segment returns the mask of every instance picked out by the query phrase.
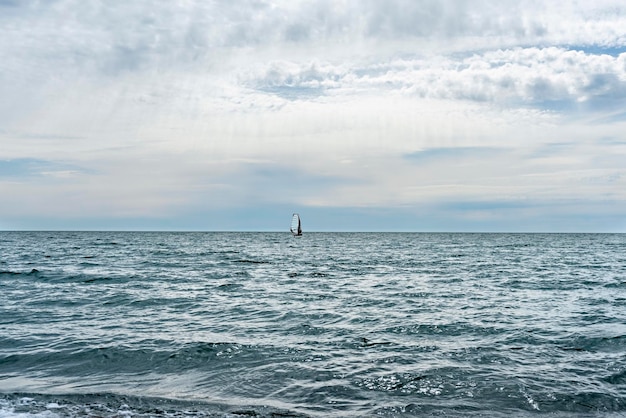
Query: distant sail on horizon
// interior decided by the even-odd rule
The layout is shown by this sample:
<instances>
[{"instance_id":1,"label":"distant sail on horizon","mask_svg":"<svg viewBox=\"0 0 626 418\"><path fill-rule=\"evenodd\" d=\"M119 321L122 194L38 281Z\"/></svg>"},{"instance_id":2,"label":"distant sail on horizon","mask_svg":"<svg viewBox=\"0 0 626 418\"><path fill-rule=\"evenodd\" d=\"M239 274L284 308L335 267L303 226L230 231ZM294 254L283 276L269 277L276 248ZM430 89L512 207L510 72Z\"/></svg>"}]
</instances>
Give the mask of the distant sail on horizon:
<instances>
[{"instance_id":1,"label":"distant sail on horizon","mask_svg":"<svg viewBox=\"0 0 626 418\"><path fill-rule=\"evenodd\" d=\"M301 221L300 217L298 213L294 213L292 216L290 231L295 236L301 236L302 234Z\"/></svg>"}]
</instances>

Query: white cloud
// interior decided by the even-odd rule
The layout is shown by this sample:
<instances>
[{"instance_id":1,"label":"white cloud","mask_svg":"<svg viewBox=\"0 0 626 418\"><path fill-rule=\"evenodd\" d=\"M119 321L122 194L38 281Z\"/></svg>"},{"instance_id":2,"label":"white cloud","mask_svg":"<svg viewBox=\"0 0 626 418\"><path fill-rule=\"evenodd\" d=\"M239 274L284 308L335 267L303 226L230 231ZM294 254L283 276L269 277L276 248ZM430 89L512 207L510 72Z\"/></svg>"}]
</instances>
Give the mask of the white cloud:
<instances>
[{"instance_id":1,"label":"white cloud","mask_svg":"<svg viewBox=\"0 0 626 418\"><path fill-rule=\"evenodd\" d=\"M489 51L464 58L444 57L432 57L421 59L403 59L370 66L350 66L343 64L308 62L300 64L292 62L272 62L264 67L256 68L244 83L259 90L294 99L325 94L345 94L378 91L382 94L395 93L429 99L456 100L469 100L506 105L520 105L531 104L541 107L546 102L582 102L596 98L626 98L626 52L616 56L594 54L554 47L544 48L531 47L506 50Z\"/></svg>"},{"instance_id":2,"label":"white cloud","mask_svg":"<svg viewBox=\"0 0 626 418\"><path fill-rule=\"evenodd\" d=\"M102 2L94 0L59 0L52 2L29 1L0 4L0 56L12 58L0 61L0 160L34 159L72 166L47 171L43 178L0 178L0 193L15 197L13 216L25 205L35 213L41 205L61 216L67 201L75 202L76 213L124 216L159 213L168 216L202 205L225 207L275 201L324 206L406 206L454 200L566 201L576 199L624 201L624 122L626 118L626 6L616 1L577 2L505 1L264 1ZM303 185L298 196L279 193L285 176Z\"/></svg>"}]
</instances>

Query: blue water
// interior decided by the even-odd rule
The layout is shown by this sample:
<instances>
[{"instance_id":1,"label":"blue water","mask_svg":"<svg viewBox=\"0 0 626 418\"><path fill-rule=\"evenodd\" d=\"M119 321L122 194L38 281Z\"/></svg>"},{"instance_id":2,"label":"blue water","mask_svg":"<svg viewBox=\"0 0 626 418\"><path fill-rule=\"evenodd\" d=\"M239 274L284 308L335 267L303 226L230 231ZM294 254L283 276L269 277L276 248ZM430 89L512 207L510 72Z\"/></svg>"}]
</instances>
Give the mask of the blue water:
<instances>
[{"instance_id":1,"label":"blue water","mask_svg":"<svg viewBox=\"0 0 626 418\"><path fill-rule=\"evenodd\" d=\"M314 417L507 416L626 416L626 234L499 234L308 233L297 239L285 233L0 232L0 417L265 417L310 416Z\"/></svg>"}]
</instances>

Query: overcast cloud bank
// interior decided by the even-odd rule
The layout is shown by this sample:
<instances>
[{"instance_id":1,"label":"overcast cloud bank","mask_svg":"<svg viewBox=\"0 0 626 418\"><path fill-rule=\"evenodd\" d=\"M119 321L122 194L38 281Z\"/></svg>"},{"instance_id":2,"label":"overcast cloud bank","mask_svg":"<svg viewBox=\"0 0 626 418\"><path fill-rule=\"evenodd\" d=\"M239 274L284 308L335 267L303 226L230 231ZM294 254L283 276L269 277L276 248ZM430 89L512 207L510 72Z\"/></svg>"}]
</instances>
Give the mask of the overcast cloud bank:
<instances>
[{"instance_id":1,"label":"overcast cloud bank","mask_svg":"<svg viewBox=\"0 0 626 418\"><path fill-rule=\"evenodd\" d=\"M355 219L351 229L472 230L584 230L626 231L626 17L626 6L617 1L576 2L416 1L319 1L315 2L223 1L143 2L43 1L0 1L0 118L0 191L7 201L0 209L0 228L282 229L292 210L300 210L312 229L342 229L335 219Z\"/></svg>"}]
</instances>

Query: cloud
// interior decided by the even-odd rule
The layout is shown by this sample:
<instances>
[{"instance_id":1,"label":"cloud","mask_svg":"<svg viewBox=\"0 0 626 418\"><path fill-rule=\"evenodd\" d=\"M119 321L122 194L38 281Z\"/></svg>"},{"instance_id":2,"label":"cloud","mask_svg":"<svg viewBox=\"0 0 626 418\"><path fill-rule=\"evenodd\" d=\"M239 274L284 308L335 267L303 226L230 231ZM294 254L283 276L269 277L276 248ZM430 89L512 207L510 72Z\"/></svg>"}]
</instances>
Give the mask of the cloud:
<instances>
[{"instance_id":1,"label":"cloud","mask_svg":"<svg viewBox=\"0 0 626 418\"><path fill-rule=\"evenodd\" d=\"M498 157L500 155L506 152L505 149L493 147L459 147L439 148L433 147L427 149L418 151L405 155L405 158L412 162L422 164L432 162L439 162L447 160L456 160L480 158L481 159Z\"/></svg>"},{"instance_id":2,"label":"cloud","mask_svg":"<svg viewBox=\"0 0 626 418\"><path fill-rule=\"evenodd\" d=\"M0 209L0 215L18 216L25 206L35 217L42 206L55 216L151 217L165 219L203 210L227 211L256 205L341 210L432 208L431 217L449 201L460 209L449 214L523 210L527 202L553 202L555 209L581 200L623 202L626 113L626 7L619 1L570 2L351 0L305 2L248 0L235 3L218 0L156 3L140 0L128 3L68 0L43 1L0 2L0 55L12 58L0 61L0 177L0 191L14 202Z\"/></svg>"},{"instance_id":3,"label":"cloud","mask_svg":"<svg viewBox=\"0 0 626 418\"><path fill-rule=\"evenodd\" d=\"M621 3L612 1L589 4L529 2L404 0L378 1L337 1L303 2L247 0L234 4L228 1L167 3L157 5L141 0L130 3L104 3L96 1L58 0L53 2L24 1L3 6L11 11L0 18L3 31L2 52L11 52L13 65L52 63L60 70L74 70L70 74L90 72L118 75L128 71L186 68L195 64L215 64L238 51L254 56L257 49L266 52L281 49L281 54L297 54L298 48L307 55L318 45L340 47L342 56L360 54L364 56L395 54L408 48L416 53L426 46L418 40L426 40L434 46L429 52L460 52L474 49L524 47L531 43L546 45L566 45L625 46L626 36L622 29L626 20L626 9Z\"/></svg>"},{"instance_id":4,"label":"cloud","mask_svg":"<svg viewBox=\"0 0 626 418\"><path fill-rule=\"evenodd\" d=\"M75 165L61 162L45 160L40 160L32 158L20 158L22 159L0 160L0 179L7 179L18 182L31 180L34 178L42 179L47 178L65 178L74 177L78 175L89 171Z\"/></svg>"},{"instance_id":5,"label":"cloud","mask_svg":"<svg viewBox=\"0 0 626 418\"><path fill-rule=\"evenodd\" d=\"M451 57L439 57L419 59L402 59L366 67L315 63L273 62L249 75L245 84L256 89L292 99L329 94L337 95L376 91L428 99L453 100L466 100L514 106L529 105L551 109L556 102L567 108L586 101L598 104L600 100L623 100L626 95L626 52L617 56L589 54L585 52L554 47L544 48L531 47L506 50L488 51L463 58Z\"/></svg>"}]
</instances>

